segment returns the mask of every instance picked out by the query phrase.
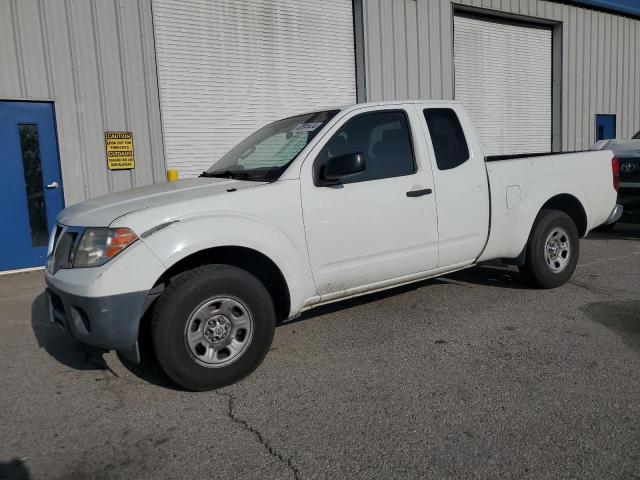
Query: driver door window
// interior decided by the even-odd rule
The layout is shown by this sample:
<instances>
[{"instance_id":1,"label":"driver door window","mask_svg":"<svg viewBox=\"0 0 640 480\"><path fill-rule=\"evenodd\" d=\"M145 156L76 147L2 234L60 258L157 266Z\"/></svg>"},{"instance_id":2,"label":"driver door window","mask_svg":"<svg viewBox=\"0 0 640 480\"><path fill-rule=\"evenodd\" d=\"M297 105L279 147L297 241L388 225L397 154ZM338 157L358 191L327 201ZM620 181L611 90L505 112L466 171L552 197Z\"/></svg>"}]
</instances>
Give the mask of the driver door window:
<instances>
[{"instance_id":1,"label":"driver door window","mask_svg":"<svg viewBox=\"0 0 640 480\"><path fill-rule=\"evenodd\" d=\"M346 184L415 174L416 168L411 136L407 118L404 111L385 111L360 115L349 120L337 131L320 152L315 163L315 174L316 186L318 177L322 173L322 169L329 159L337 156L354 153L360 153L364 156L366 168L363 173L344 179L341 183Z\"/></svg>"}]
</instances>

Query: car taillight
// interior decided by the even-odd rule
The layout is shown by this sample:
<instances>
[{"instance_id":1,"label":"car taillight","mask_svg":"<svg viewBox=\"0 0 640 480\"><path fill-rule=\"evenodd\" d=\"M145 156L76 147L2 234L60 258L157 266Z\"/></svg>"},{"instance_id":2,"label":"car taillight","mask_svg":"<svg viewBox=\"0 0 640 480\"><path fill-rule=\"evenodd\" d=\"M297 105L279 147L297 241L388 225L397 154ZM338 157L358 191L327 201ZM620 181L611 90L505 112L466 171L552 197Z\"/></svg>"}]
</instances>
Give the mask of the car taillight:
<instances>
[{"instance_id":1,"label":"car taillight","mask_svg":"<svg viewBox=\"0 0 640 480\"><path fill-rule=\"evenodd\" d=\"M619 192L620 180L619 172L620 170L619 161L615 156L612 160L613 185L614 189Z\"/></svg>"}]
</instances>

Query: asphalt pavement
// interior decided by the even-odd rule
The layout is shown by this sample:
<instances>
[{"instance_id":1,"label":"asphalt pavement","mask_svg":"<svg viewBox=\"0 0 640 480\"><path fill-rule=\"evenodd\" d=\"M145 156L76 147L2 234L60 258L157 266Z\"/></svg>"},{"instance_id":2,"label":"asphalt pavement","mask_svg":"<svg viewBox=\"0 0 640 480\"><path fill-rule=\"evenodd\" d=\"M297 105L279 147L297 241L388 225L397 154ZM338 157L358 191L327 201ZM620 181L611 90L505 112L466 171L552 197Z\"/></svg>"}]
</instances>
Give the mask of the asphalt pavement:
<instances>
[{"instance_id":1,"label":"asphalt pavement","mask_svg":"<svg viewBox=\"0 0 640 480\"><path fill-rule=\"evenodd\" d=\"M114 354L83 346L48 322L42 272L0 276L0 478L105 479L218 478L234 479L411 478L640 478L640 226L621 225L612 234L596 233L581 242L581 260L571 283L549 292L525 287L514 268L477 267L441 278L311 310L298 320L277 327L272 349L262 366L246 380L215 392L195 393L181 391L164 376L156 364L132 365Z\"/></svg>"}]
</instances>

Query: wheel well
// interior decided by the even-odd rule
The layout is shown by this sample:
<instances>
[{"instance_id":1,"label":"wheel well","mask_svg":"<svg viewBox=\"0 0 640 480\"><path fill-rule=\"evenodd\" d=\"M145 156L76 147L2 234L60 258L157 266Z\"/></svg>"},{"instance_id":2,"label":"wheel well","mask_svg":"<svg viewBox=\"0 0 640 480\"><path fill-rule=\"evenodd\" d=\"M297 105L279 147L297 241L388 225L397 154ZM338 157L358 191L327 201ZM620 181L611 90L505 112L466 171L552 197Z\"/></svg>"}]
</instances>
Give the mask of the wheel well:
<instances>
[{"instance_id":1,"label":"wheel well","mask_svg":"<svg viewBox=\"0 0 640 480\"><path fill-rule=\"evenodd\" d=\"M199 251L184 258L172 266L158 279L155 286L169 282L171 278L183 272L202 265L215 264L231 265L242 269L253 275L264 284L273 299L277 320L285 320L290 314L290 295L286 281L281 271L273 261L263 254L250 248L234 246L226 246L224 247L216 247Z\"/></svg>"},{"instance_id":2,"label":"wheel well","mask_svg":"<svg viewBox=\"0 0 640 480\"><path fill-rule=\"evenodd\" d=\"M579 200L575 197L569 194L561 194L553 197L546 202L540 209L553 209L561 211L567 214L572 219L576 226L580 236L584 236L586 234L587 226L587 218L585 210Z\"/></svg>"}]
</instances>

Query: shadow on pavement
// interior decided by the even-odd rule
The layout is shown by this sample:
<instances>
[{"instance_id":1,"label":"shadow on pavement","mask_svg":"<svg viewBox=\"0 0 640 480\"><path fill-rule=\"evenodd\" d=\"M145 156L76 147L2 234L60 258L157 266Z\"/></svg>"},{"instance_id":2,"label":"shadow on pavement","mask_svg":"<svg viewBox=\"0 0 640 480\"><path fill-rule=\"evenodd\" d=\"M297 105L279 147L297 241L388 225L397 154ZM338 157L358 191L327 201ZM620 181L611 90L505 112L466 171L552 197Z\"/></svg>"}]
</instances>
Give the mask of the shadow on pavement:
<instances>
[{"instance_id":1,"label":"shadow on pavement","mask_svg":"<svg viewBox=\"0 0 640 480\"><path fill-rule=\"evenodd\" d=\"M640 240L640 224L624 223L617 223L612 231L603 231L595 230L590 232L586 239L587 240L603 240L612 239L635 240Z\"/></svg>"},{"instance_id":2,"label":"shadow on pavement","mask_svg":"<svg viewBox=\"0 0 640 480\"><path fill-rule=\"evenodd\" d=\"M148 383L168 389L182 391L183 389L176 384L165 374L160 365L154 352L151 342L151 336L149 319L145 317L141 322L140 328L144 330L140 336L139 347L141 362L138 364L134 363L119 355L117 355L122 365L135 376Z\"/></svg>"},{"instance_id":3,"label":"shadow on pavement","mask_svg":"<svg viewBox=\"0 0 640 480\"><path fill-rule=\"evenodd\" d=\"M118 377L117 373L112 370L104 359L104 355L108 350L86 345L78 341L64 331L58 326L50 322L46 294L42 293L32 302L31 317L32 328L39 346L60 363L75 370L86 370L107 371ZM119 359L124 367L136 376L146 382L171 389L178 388L162 371L152 350L149 345L142 343L140 347L142 360L141 364L135 364L118 355Z\"/></svg>"},{"instance_id":4,"label":"shadow on pavement","mask_svg":"<svg viewBox=\"0 0 640 480\"><path fill-rule=\"evenodd\" d=\"M640 350L640 301L634 300L616 300L614 301L601 301L591 303L582 308L589 318L609 329L621 337L624 343L628 346L636 350Z\"/></svg>"},{"instance_id":5,"label":"shadow on pavement","mask_svg":"<svg viewBox=\"0 0 640 480\"><path fill-rule=\"evenodd\" d=\"M82 344L69 335L56 325L50 322L46 294L42 293L32 302L31 315L32 328L39 346L47 351L51 356L64 365L77 370L110 370L102 356L107 351Z\"/></svg>"},{"instance_id":6,"label":"shadow on pavement","mask_svg":"<svg viewBox=\"0 0 640 480\"><path fill-rule=\"evenodd\" d=\"M455 282L462 282L477 285L520 290L531 289L531 287L521 279L517 267L492 265L482 265L463 270L446 275L442 278Z\"/></svg>"},{"instance_id":7,"label":"shadow on pavement","mask_svg":"<svg viewBox=\"0 0 640 480\"><path fill-rule=\"evenodd\" d=\"M461 282L478 285L515 289L528 289L532 288L521 280L517 268L503 265L482 265L459 271L440 277L424 280L416 283L405 285L374 293L355 297L328 304L306 311L295 319L280 323L278 326L287 325L312 319L316 317L357 306L373 302L430 285L439 284L447 284Z\"/></svg>"},{"instance_id":8,"label":"shadow on pavement","mask_svg":"<svg viewBox=\"0 0 640 480\"><path fill-rule=\"evenodd\" d=\"M15 459L8 462L0 462L0 480L27 480L31 478L28 470L24 462L18 459Z\"/></svg>"},{"instance_id":9,"label":"shadow on pavement","mask_svg":"<svg viewBox=\"0 0 640 480\"><path fill-rule=\"evenodd\" d=\"M411 291L430 285L447 283L437 278L433 278L411 284L400 286L369 294L362 295L328 304L311 309L304 312L298 317L288 321L281 322L276 326L288 325L312 319L317 317L353 307L374 302L403 293Z\"/></svg>"}]
</instances>

